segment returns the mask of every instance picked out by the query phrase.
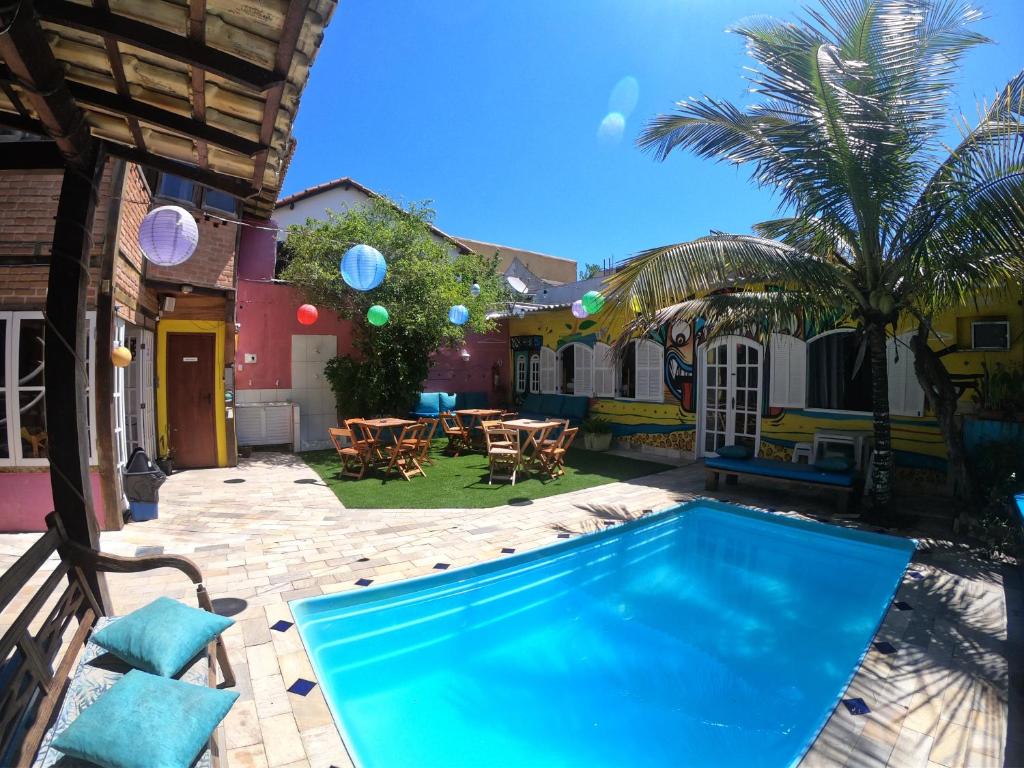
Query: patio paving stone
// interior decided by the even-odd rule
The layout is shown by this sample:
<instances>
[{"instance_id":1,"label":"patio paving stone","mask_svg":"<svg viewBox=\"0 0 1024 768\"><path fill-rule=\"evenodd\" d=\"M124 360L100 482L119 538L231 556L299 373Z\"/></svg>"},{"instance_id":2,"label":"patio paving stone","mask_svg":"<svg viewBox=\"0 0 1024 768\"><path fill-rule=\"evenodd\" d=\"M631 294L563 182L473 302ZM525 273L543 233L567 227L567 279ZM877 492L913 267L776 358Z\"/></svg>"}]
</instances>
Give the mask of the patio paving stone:
<instances>
[{"instance_id":1,"label":"patio paving stone","mask_svg":"<svg viewBox=\"0 0 1024 768\"><path fill-rule=\"evenodd\" d=\"M166 553L190 556L202 569L214 604L237 620L224 635L241 696L222 726L228 768L347 768L351 765L318 684L304 697L286 691L298 679L316 680L296 626L271 632L277 622L294 622L288 600L355 589L362 578L377 584L436 573L436 563L456 568L555 543L561 533L573 538L704 493L702 466L690 465L657 475L498 508L403 510L346 509L310 468L294 455L258 453L235 468L180 472L171 476L161 491L160 518L101 535L103 551L133 556L139 547L162 546ZM863 698L872 712L854 717L840 704L801 763L801 768L880 766L887 768L978 768L1003 764L1006 749L1009 655L1016 650L1007 637L1007 612L1020 623L1020 589L1009 570L968 559L960 547L917 530L909 531L931 552L917 555L912 569L922 578L906 577L895 597L913 610L889 609L875 641L892 643L894 654L870 651L843 698ZM187 580L168 570L141 575L109 574L107 581L115 613L124 614L164 594L194 604L194 590ZM811 516L827 515L832 498L746 482L715 495L747 504ZM0 534L0 567L6 568L37 538L37 534ZM32 582L39 585L57 561L53 557ZM429 477L414 479L429 493Z\"/></svg>"}]
</instances>

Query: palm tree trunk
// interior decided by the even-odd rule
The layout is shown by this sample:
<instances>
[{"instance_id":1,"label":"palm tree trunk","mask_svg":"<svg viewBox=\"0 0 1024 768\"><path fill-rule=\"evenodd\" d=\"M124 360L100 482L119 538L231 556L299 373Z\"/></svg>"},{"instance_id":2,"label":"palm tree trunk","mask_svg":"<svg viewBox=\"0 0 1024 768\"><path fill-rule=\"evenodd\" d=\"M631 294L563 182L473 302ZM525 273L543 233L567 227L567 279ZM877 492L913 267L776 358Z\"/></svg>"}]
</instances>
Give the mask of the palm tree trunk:
<instances>
[{"instance_id":1,"label":"palm tree trunk","mask_svg":"<svg viewBox=\"0 0 1024 768\"><path fill-rule=\"evenodd\" d=\"M972 485L962 431L956 417L958 394L948 371L938 355L927 343L928 325L922 321L916 335L911 338L911 346L914 356L914 365L917 378L939 423L948 454L948 471L954 494L962 498L970 498Z\"/></svg>"},{"instance_id":2,"label":"palm tree trunk","mask_svg":"<svg viewBox=\"0 0 1024 768\"><path fill-rule=\"evenodd\" d=\"M893 458L891 442L891 423L888 390L888 380L885 325L871 322L866 325L866 330L871 367L874 444L874 460L871 468L872 478L872 497L874 506L879 509L887 507L891 499L891 490L893 467Z\"/></svg>"}]
</instances>

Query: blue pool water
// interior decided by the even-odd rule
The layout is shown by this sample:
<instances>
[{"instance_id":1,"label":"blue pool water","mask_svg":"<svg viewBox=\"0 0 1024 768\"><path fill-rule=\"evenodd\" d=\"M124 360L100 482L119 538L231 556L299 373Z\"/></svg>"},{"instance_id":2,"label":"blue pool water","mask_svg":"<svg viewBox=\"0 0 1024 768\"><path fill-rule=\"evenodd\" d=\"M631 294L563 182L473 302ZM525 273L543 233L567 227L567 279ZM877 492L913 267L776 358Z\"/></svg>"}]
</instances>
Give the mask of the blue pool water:
<instances>
[{"instance_id":1,"label":"blue pool water","mask_svg":"<svg viewBox=\"0 0 1024 768\"><path fill-rule=\"evenodd\" d=\"M781 767L794 764L818 734L860 661L899 583L914 546L913 541L792 520L714 502L701 501L545 549L478 566L388 586L301 600L291 605L323 690L356 764L364 768L645 766Z\"/></svg>"}]
</instances>

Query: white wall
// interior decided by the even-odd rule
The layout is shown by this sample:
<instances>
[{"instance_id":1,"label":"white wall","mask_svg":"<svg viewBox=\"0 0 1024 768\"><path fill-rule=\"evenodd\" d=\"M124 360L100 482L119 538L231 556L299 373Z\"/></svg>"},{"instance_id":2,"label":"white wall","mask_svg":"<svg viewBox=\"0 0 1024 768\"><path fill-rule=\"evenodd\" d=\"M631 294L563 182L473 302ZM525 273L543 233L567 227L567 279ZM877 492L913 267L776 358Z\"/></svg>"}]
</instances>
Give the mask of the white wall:
<instances>
[{"instance_id":1,"label":"white wall","mask_svg":"<svg viewBox=\"0 0 1024 768\"><path fill-rule=\"evenodd\" d=\"M293 224L304 224L308 219L325 220L327 210L342 213L365 206L372 198L356 188L343 185L305 198L294 203L281 206L274 211L273 220L283 229L278 235L278 240L285 240L287 227ZM449 253L454 257L459 251L447 239L435 234L434 239L449 246Z\"/></svg>"}]
</instances>

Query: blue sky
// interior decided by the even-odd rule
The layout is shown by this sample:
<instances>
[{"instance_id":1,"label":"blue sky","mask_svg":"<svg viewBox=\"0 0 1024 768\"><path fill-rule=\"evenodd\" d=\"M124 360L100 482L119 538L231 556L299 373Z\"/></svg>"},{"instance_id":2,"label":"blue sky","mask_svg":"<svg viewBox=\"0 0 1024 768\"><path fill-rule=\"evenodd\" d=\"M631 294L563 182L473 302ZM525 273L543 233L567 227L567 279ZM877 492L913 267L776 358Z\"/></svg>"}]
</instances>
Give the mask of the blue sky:
<instances>
[{"instance_id":1,"label":"blue sky","mask_svg":"<svg viewBox=\"0 0 1024 768\"><path fill-rule=\"evenodd\" d=\"M283 189L286 194L340 176L350 176L373 189L403 201L432 200L439 226L449 233L564 256L582 263L621 258L644 248L691 239L714 229L741 233L776 212L772 195L749 184L746 171L679 154L660 164L635 148L634 141L645 121L681 99L705 93L735 100L744 100L743 68L748 61L739 38L724 31L734 22L756 13L791 18L804 3L793 0L482 0L415 2L404 0L341 0L306 88L295 130L299 145ZM981 5L988 17L978 28L997 42L970 53L958 93L958 106L974 116L978 99L987 97L1024 66L1024 1L989 0ZM616 110L625 116L624 123L608 114Z\"/></svg>"}]
</instances>

